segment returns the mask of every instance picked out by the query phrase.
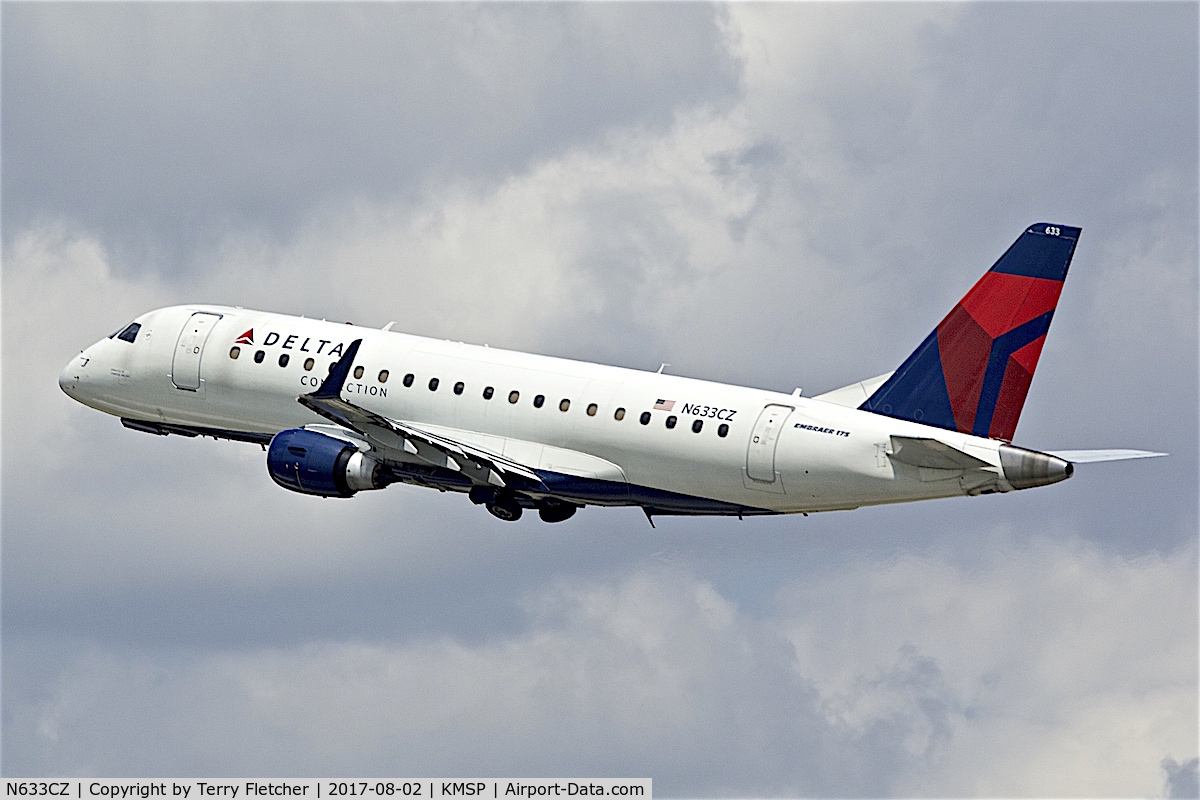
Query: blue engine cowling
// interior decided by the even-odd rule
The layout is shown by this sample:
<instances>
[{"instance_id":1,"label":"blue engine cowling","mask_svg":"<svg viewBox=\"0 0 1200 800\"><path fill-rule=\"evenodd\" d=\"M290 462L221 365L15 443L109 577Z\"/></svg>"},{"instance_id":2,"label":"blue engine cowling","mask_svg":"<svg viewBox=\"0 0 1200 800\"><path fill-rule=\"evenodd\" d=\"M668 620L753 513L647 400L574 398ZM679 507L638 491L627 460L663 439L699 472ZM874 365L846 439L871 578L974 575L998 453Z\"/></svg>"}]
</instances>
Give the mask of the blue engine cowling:
<instances>
[{"instance_id":1,"label":"blue engine cowling","mask_svg":"<svg viewBox=\"0 0 1200 800\"><path fill-rule=\"evenodd\" d=\"M378 462L347 441L313 431L301 429L289 429L280 432L273 437L268 449L267 466L272 479L280 486L296 492L327 497L350 497L359 490L380 489L387 485L387 470Z\"/></svg>"}]
</instances>

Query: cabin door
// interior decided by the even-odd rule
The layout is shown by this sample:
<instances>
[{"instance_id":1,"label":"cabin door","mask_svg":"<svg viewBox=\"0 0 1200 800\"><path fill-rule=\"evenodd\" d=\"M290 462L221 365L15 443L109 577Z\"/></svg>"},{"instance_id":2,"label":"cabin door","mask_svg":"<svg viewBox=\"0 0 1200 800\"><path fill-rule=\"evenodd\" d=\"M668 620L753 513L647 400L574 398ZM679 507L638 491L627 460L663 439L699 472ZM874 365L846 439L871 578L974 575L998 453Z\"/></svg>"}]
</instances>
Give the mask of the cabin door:
<instances>
[{"instance_id":1,"label":"cabin door","mask_svg":"<svg viewBox=\"0 0 1200 800\"><path fill-rule=\"evenodd\" d=\"M793 407L771 404L765 406L752 429L748 446L746 468L747 476L753 480L761 483L772 484L778 480L775 466L775 455L779 434L787 418L793 411Z\"/></svg>"},{"instance_id":2,"label":"cabin door","mask_svg":"<svg viewBox=\"0 0 1200 800\"><path fill-rule=\"evenodd\" d=\"M200 312L192 315L185 324L179 336L172 364L172 381L177 388L198 393L201 387L200 368L204 345L215 323L222 316L209 313Z\"/></svg>"}]
</instances>

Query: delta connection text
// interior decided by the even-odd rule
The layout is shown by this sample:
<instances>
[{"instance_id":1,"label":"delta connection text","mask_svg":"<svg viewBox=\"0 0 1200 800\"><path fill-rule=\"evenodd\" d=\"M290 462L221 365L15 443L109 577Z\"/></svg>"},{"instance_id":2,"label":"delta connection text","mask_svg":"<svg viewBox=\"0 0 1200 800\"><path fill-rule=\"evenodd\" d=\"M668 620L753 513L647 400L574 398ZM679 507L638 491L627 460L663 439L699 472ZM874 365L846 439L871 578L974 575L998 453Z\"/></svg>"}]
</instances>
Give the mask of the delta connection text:
<instances>
[{"instance_id":1,"label":"delta connection text","mask_svg":"<svg viewBox=\"0 0 1200 800\"><path fill-rule=\"evenodd\" d=\"M5 797L55 797L110 800L149 800L153 798L172 798L176 800L249 800L253 798L299 797L314 800L367 796L389 798L468 798L474 800L481 798L524 798L619 797L652 800L652 779L611 779L501 779L339 780L317 779L287 780L177 780L79 779L48 781L40 780L5 780Z\"/></svg>"}]
</instances>

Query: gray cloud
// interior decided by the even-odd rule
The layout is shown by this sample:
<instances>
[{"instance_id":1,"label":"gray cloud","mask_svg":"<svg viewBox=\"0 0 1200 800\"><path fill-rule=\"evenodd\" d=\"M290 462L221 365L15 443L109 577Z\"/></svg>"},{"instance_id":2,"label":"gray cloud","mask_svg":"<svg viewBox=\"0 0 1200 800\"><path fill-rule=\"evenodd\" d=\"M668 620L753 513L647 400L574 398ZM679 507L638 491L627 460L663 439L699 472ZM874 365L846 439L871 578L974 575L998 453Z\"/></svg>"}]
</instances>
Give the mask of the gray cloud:
<instances>
[{"instance_id":1,"label":"gray cloud","mask_svg":"<svg viewBox=\"0 0 1200 800\"><path fill-rule=\"evenodd\" d=\"M664 125L677 105L723 98L736 87L736 68L722 46L712 6L490 6L422 4L200 5L172 8L136 3L117 6L22 6L6 10L3 38L5 229L44 216L68 215L118 249L133 266L172 272L197 265L188 255L234 229L252 228L285 239L316 202L412 197L426 181L469 174L475 180L491 180L573 143L596 138L612 124Z\"/></svg>"},{"instance_id":2,"label":"gray cloud","mask_svg":"<svg viewBox=\"0 0 1200 800\"><path fill-rule=\"evenodd\" d=\"M22 637L22 658L45 666L51 677L38 696L23 695L8 705L9 756L27 768L143 775L190 769L205 774L284 774L301 762L358 774L526 770L549 774L653 773L667 793L908 794L1142 793L1160 777L1153 753L1186 743L1195 688L1175 631L1192 613L1174 601L1192 582L1196 552L1131 564L1088 548L1074 549L1045 539L973 574L932 558L907 557L893 566L863 561L787 587L774 614L750 618L709 584L671 566L643 567L613 579L559 576L520 597L521 626L472 643L434 633L402 639L317 638L284 646L156 646L117 644L81 648L60 661L44 644ZM1148 731L1144 740L1122 742L1120 754L1105 754L1115 723ZM979 747L980 741L1020 741L1000 749ZM1089 754L1062 763L1066 747ZM1150 675L1151 698L1139 699ZM1033 631L1033 646L1019 645Z\"/></svg>"},{"instance_id":3,"label":"gray cloud","mask_svg":"<svg viewBox=\"0 0 1200 800\"><path fill-rule=\"evenodd\" d=\"M1162 767L1167 776L1165 784L1165 796L1171 798L1192 798L1200 796L1200 778L1198 774L1200 770L1200 758L1194 758L1182 764L1178 763L1172 758L1168 757L1162 761Z\"/></svg>"},{"instance_id":4,"label":"gray cloud","mask_svg":"<svg viewBox=\"0 0 1200 800\"><path fill-rule=\"evenodd\" d=\"M663 794L1154 794L1162 785L1165 761L1195 753L1197 458L1197 407L1196 7L1105 5L1009 6L16 6L4 8L3 762L10 773L194 774L411 771L653 773ZM638 512L590 509L563 526L501 525L459 498L400 487L343 504L286 494L269 482L257 447L137 435L63 397L53 381L71 353L150 307L199 299L322 316L652 369L813 393L893 368L1026 225L1042 218L1085 226L1084 235L1017 437L1033 447L1139 446L1173 451L1170 460L1086 468L1065 485L1012 495L788 519L663 521L652 531Z\"/></svg>"}]
</instances>

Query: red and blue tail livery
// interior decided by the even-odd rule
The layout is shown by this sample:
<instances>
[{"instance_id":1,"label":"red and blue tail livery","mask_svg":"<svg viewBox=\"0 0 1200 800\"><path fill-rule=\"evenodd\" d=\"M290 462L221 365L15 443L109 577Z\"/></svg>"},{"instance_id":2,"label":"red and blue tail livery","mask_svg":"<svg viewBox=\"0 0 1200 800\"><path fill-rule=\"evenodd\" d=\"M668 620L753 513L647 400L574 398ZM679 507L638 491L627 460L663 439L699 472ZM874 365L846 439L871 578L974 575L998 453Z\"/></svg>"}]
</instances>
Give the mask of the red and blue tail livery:
<instances>
[{"instance_id":1,"label":"red and blue tail livery","mask_svg":"<svg viewBox=\"0 0 1200 800\"><path fill-rule=\"evenodd\" d=\"M983 437L1011 441L1059 298L1081 229L1066 226L1040 223L1028 228L879 389L859 407L863 410Z\"/></svg>"}]
</instances>

